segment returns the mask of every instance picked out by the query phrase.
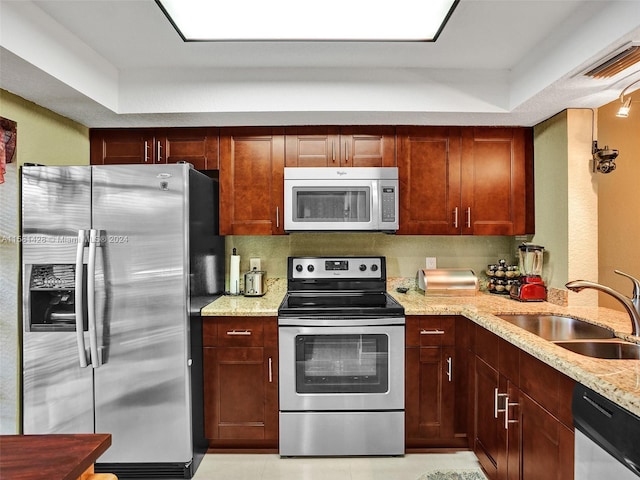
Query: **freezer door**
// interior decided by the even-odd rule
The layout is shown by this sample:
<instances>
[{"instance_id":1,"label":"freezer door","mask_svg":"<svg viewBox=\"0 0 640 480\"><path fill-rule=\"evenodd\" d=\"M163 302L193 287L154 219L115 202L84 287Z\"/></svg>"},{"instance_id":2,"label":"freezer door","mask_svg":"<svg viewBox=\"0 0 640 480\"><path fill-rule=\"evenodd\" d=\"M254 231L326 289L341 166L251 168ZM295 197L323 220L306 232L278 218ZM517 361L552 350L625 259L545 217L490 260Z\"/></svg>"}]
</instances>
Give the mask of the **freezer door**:
<instances>
[{"instance_id":1,"label":"freezer door","mask_svg":"<svg viewBox=\"0 0 640 480\"><path fill-rule=\"evenodd\" d=\"M74 279L68 279L66 291L55 278L57 271L71 271L69 266L75 267L78 230L90 227L90 167L22 167L22 206L23 378L23 430L27 434L70 433L93 433L93 381L92 368L80 367L78 340L72 326L63 331L57 331L51 321L62 297L68 302L68 292L73 290ZM35 264L43 272L51 272L51 276L36 275L41 281L31 283Z\"/></svg>"},{"instance_id":2,"label":"freezer door","mask_svg":"<svg viewBox=\"0 0 640 480\"><path fill-rule=\"evenodd\" d=\"M23 356L23 430L25 434L84 433L94 433L92 371L91 367L83 368L79 366L75 334L71 332L25 332Z\"/></svg>"},{"instance_id":3,"label":"freezer door","mask_svg":"<svg viewBox=\"0 0 640 480\"><path fill-rule=\"evenodd\" d=\"M96 431L112 433L113 445L99 460L106 463L188 462L192 455L190 407L187 297L188 293L187 238L186 165L94 166L93 179L93 228L100 232L101 242L96 254L96 300L98 348L102 355L101 366L95 370Z\"/></svg>"}]
</instances>

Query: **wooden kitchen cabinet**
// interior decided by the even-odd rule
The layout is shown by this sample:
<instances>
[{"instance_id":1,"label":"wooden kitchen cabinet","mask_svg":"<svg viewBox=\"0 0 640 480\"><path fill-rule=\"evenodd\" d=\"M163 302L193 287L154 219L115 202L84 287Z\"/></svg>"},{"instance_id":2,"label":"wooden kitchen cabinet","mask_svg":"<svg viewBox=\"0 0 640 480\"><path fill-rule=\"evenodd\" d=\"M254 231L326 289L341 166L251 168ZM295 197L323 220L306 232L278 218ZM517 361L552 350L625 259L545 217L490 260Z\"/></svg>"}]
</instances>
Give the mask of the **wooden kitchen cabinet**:
<instances>
[{"instance_id":1,"label":"wooden kitchen cabinet","mask_svg":"<svg viewBox=\"0 0 640 480\"><path fill-rule=\"evenodd\" d=\"M285 167L379 167L396 165L395 150L395 128L390 126L338 127L293 127L285 129L285 146L286 154Z\"/></svg>"},{"instance_id":2,"label":"wooden kitchen cabinet","mask_svg":"<svg viewBox=\"0 0 640 480\"><path fill-rule=\"evenodd\" d=\"M399 234L428 234L513 235L533 233L533 175L532 130L527 128L465 127L397 127L398 149L397 159L400 184L400 223Z\"/></svg>"},{"instance_id":3,"label":"wooden kitchen cabinet","mask_svg":"<svg viewBox=\"0 0 640 480\"><path fill-rule=\"evenodd\" d=\"M219 169L218 148L218 128L204 128L171 128L149 129L92 129L90 133L90 161L92 165L127 164L168 164L180 162L189 162L198 170L215 170Z\"/></svg>"},{"instance_id":4,"label":"wooden kitchen cabinet","mask_svg":"<svg viewBox=\"0 0 640 480\"><path fill-rule=\"evenodd\" d=\"M275 317L216 317L204 319L203 330L204 360L204 412L205 434L211 449L272 449L278 446L278 383L277 322Z\"/></svg>"},{"instance_id":5,"label":"wooden kitchen cabinet","mask_svg":"<svg viewBox=\"0 0 640 480\"><path fill-rule=\"evenodd\" d=\"M220 235L261 235L284 234L283 210L284 206L284 133L283 129L261 128L221 129L220 142Z\"/></svg>"},{"instance_id":6,"label":"wooden kitchen cabinet","mask_svg":"<svg viewBox=\"0 0 640 480\"><path fill-rule=\"evenodd\" d=\"M466 407L466 395L460 395L459 383L466 374L466 368L456 355L456 316L406 316L405 395L405 433L406 449L416 449L434 447L464 447L467 443L465 432L460 432L456 427L460 422L456 422L456 412Z\"/></svg>"},{"instance_id":7,"label":"wooden kitchen cabinet","mask_svg":"<svg viewBox=\"0 0 640 480\"><path fill-rule=\"evenodd\" d=\"M573 479L573 455L574 441L571 410L571 397L575 381L476 324L474 345L475 361L473 369L472 401L474 413L473 441L472 447L490 480L502 480Z\"/></svg>"}]
</instances>

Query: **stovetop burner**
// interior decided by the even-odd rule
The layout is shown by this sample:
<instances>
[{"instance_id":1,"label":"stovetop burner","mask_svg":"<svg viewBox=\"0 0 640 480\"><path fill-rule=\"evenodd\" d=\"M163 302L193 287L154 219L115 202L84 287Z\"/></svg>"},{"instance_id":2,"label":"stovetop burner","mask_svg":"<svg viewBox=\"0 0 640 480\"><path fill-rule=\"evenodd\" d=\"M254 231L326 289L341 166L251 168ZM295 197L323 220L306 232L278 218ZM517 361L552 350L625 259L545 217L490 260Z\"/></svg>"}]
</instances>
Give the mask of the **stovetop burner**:
<instances>
[{"instance_id":1,"label":"stovetop burner","mask_svg":"<svg viewBox=\"0 0 640 480\"><path fill-rule=\"evenodd\" d=\"M288 257L288 291L279 309L278 316L404 316L404 308L390 295L386 292L386 257Z\"/></svg>"}]
</instances>

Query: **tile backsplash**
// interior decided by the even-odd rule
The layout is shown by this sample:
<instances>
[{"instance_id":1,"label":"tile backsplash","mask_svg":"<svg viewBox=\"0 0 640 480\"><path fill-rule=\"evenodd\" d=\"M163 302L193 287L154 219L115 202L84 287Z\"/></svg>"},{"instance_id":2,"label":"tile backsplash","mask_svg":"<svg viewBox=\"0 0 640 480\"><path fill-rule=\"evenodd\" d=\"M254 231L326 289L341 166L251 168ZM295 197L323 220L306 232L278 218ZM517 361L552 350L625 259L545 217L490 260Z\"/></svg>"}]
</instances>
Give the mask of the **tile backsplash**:
<instances>
[{"instance_id":1,"label":"tile backsplash","mask_svg":"<svg viewBox=\"0 0 640 480\"><path fill-rule=\"evenodd\" d=\"M503 258L510 262L516 261L517 245L522 242L522 237L498 236L427 236L393 235L381 233L295 233L295 234L271 236L229 236L225 237L227 270L232 249L236 248L241 257L240 272L248 271L250 258L261 257L261 268L272 278L286 278L287 256L351 256L384 255L387 259L387 277L415 277L418 270L425 267L425 257L436 257L437 268L472 268L480 278L488 266Z\"/></svg>"}]
</instances>

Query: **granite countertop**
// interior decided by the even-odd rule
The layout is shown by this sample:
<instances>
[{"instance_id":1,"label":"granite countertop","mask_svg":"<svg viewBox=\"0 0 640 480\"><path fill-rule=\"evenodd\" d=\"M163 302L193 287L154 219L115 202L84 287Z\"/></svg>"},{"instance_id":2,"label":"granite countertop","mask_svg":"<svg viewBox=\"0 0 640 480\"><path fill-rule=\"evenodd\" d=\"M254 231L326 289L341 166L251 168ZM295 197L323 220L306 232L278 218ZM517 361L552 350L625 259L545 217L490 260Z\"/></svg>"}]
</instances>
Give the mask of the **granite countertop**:
<instances>
[{"instance_id":1,"label":"granite countertop","mask_svg":"<svg viewBox=\"0 0 640 480\"><path fill-rule=\"evenodd\" d=\"M423 291L413 288L404 294L396 293L394 282L389 281L389 293L404 306L406 315L462 315L489 330L549 365L606 397L640 417L640 360L611 360L592 358L574 353L498 318L495 314L516 313L547 313L568 315L613 329L618 337L639 343L640 337L631 337L631 321L626 313L610 309L597 307L564 307L546 302L517 302L505 296L483 293L473 296L449 297L425 296ZM286 292L286 279L267 279L267 293L262 297L225 296L219 298L202 309L202 316L277 316L277 310Z\"/></svg>"}]
</instances>

